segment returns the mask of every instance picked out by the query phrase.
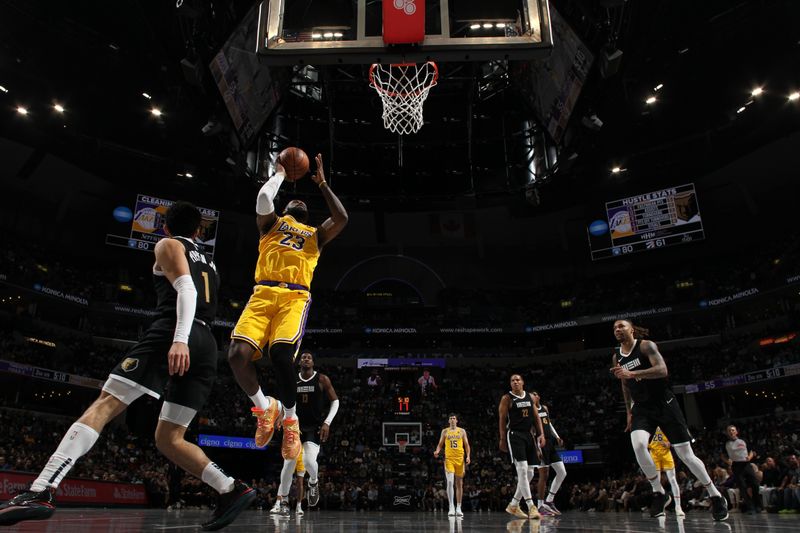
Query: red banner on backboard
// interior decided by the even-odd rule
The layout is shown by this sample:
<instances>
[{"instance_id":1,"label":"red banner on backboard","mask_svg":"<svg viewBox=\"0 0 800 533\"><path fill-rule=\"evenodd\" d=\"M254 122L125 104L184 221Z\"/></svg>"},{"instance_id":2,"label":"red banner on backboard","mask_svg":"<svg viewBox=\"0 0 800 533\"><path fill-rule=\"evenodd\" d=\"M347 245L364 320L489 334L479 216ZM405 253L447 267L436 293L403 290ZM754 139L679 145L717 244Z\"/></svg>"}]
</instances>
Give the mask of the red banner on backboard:
<instances>
[{"instance_id":1,"label":"red banner on backboard","mask_svg":"<svg viewBox=\"0 0 800 533\"><path fill-rule=\"evenodd\" d=\"M425 0L383 0L383 39L386 44L406 44L421 43L425 36Z\"/></svg>"}]
</instances>

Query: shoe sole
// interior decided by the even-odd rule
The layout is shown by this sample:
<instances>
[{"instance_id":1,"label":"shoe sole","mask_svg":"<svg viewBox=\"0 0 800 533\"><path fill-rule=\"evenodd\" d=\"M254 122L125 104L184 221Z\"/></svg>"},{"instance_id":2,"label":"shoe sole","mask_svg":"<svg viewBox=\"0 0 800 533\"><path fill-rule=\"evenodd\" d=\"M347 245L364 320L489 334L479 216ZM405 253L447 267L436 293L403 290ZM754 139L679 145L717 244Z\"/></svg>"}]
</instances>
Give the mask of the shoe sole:
<instances>
[{"instance_id":1,"label":"shoe sole","mask_svg":"<svg viewBox=\"0 0 800 533\"><path fill-rule=\"evenodd\" d=\"M519 515L515 512L511 511L508 508L504 511L518 518L524 519L528 519L528 515L520 511Z\"/></svg>"},{"instance_id":2,"label":"shoe sole","mask_svg":"<svg viewBox=\"0 0 800 533\"><path fill-rule=\"evenodd\" d=\"M7 526L13 525L21 521L36 520L44 520L49 518L53 515L55 508L32 508L19 506L21 507L10 508L0 511L0 525Z\"/></svg>"},{"instance_id":3,"label":"shoe sole","mask_svg":"<svg viewBox=\"0 0 800 533\"><path fill-rule=\"evenodd\" d=\"M725 512L727 513L722 517L718 518L712 515L713 519L716 521L723 521L728 519L729 517L729 513Z\"/></svg>"},{"instance_id":4,"label":"shoe sole","mask_svg":"<svg viewBox=\"0 0 800 533\"><path fill-rule=\"evenodd\" d=\"M318 504L319 500L319 493L317 492L313 497L310 493L308 496L308 506L310 507L314 507Z\"/></svg>"},{"instance_id":5,"label":"shoe sole","mask_svg":"<svg viewBox=\"0 0 800 533\"><path fill-rule=\"evenodd\" d=\"M234 521L238 515L255 501L256 497L256 492L254 489L250 488L248 492L244 493L222 516L212 523L207 523L201 526L201 529L205 531L210 531L222 529Z\"/></svg>"}]
</instances>

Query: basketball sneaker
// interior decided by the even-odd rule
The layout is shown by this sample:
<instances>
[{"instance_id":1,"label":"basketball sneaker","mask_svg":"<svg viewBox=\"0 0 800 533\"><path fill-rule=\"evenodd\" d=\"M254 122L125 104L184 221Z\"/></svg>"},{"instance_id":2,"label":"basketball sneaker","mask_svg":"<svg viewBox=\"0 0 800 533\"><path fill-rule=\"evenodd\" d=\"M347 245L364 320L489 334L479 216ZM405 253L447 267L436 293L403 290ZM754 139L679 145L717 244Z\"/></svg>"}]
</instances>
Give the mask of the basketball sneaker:
<instances>
[{"instance_id":1,"label":"basketball sneaker","mask_svg":"<svg viewBox=\"0 0 800 533\"><path fill-rule=\"evenodd\" d=\"M234 521L238 515L255 501L257 495L255 490L248 485L238 479L234 484L234 488L230 492L219 495L216 508L210 520L201 525L204 531L218 530L228 525Z\"/></svg>"},{"instance_id":2,"label":"basketball sneaker","mask_svg":"<svg viewBox=\"0 0 800 533\"><path fill-rule=\"evenodd\" d=\"M521 518L527 519L530 517L525 512L521 510L519 506L510 503L505 510L510 514L516 517Z\"/></svg>"},{"instance_id":3,"label":"basketball sneaker","mask_svg":"<svg viewBox=\"0 0 800 533\"><path fill-rule=\"evenodd\" d=\"M309 507L313 507L317 505L319 501L320 495L319 486L319 482L311 484L309 481L308 486L308 490L307 494L308 504Z\"/></svg>"},{"instance_id":4,"label":"basketball sneaker","mask_svg":"<svg viewBox=\"0 0 800 533\"><path fill-rule=\"evenodd\" d=\"M726 500L721 496L715 496L711 498L712 516L715 521L722 521L727 519L729 515L728 512L728 506Z\"/></svg>"},{"instance_id":5,"label":"basketball sneaker","mask_svg":"<svg viewBox=\"0 0 800 533\"><path fill-rule=\"evenodd\" d=\"M532 504L529 508L528 519L534 520L538 520L542 518L538 511L535 505Z\"/></svg>"},{"instance_id":6,"label":"basketball sneaker","mask_svg":"<svg viewBox=\"0 0 800 533\"><path fill-rule=\"evenodd\" d=\"M39 492L29 491L21 492L5 503L0 504L0 525L12 525L20 521L29 520L41 520L49 518L55 512L55 506L54 489L48 488Z\"/></svg>"},{"instance_id":7,"label":"basketball sneaker","mask_svg":"<svg viewBox=\"0 0 800 533\"><path fill-rule=\"evenodd\" d=\"M656 518L665 515L665 508L668 506L672 499L669 495L659 492L653 493L653 498L649 509L651 517Z\"/></svg>"},{"instance_id":8,"label":"basketball sneaker","mask_svg":"<svg viewBox=\"0 0 800 533\"><path fill-rule=\"evenodd\" d=\"M543 503L538 506L538 511L541 516L555 516L555 512L554 514L546 503Z\"/></svg>"},{"instance_id":9,"label":"basketball sneaker","mask_svg":"<svg viewBox=\"0 0 800 533\"><path fill-rule=\"evenodd\" d=\"M686 515L684 511L683 511L681 507L677 507L675 511L676 516L679 517L685 517Z\"/></svg>"},{"instance_id":10,"label":"basketball sneaker","mask_svg":"<svg viewBox=\"0 0 800 533\"><path fill-rule=\"evenodd\" d=\"M278 514L280 514L281 504L281 500L277 499L276 500L272 508L270 509L269 514L273 515Z\"/></svg>"},{"instance_id":11,"label":"basketball sneaker","mask_svg":"<svg viewBox=\"0 0 800 533\"><path fill-rule=\"evenodd\" d=\"M299 422L297 418L283 420L283 425L282 456L284 460L296 460L301 450L301 445L299 429Z\"/></svg>"},{"instance_id":12,"label":"basketball sneaker","mask_svg":"<svg viewBox=\"0 0 800 533\"><path fill-rule=\"evenodd\" d=\"M280 503L280 508L278 514L279 516L284 517L289 517L290 515L290 509L288 499L286 500L282 500Z\"/></svg>"},{"instance_id":13,"label":"basketball sneaker","mask_svg":"<svg viewBox=\"0 0 800 533\"><path fill-rule=\"evenodd\" d=\"M297 502L296 509L296 515L298 516L302 516L304 513L301 502Z\"/></svg>"},{"instance_id":14,"label":"basketball sneaker","mask_svg":"<svg viewBox=\"0 0 800 533\"><path fill-rule=\"evenodd\" d=\"M268 397L270 401L268 409L262 409L255 407L251 408L252 415L257 418L257 427L255 435L255 443L257 447L265 447L271 440L275 430L275 422L279 414L279 410L278 401L274 398Z\"/></svg>"},{"instance_id":15,"label":"basketball sneaker","mask_svg":"<svg viewBox=\"0 0 800 533\"><path fill-rule=\"evenodd\" d=\"M554 516L559 516L562 514L557 508L554 503L555 502L549 502L545 501L543 505L545 506L550 513ZM541 512L541 507L539 508L540 512Z\"/></svg>"},{"instance_id":16,"label":"basketball sneaker","mask_svg":"<svg viewBox=\"0 0 800 533\"><path fill-rule=\"evenodd\" d=\"M456 508L456 514L455 512L456 517L464 517L464 514L462 510L460 505L457 505Z\"/></svg>"}]
</instances>

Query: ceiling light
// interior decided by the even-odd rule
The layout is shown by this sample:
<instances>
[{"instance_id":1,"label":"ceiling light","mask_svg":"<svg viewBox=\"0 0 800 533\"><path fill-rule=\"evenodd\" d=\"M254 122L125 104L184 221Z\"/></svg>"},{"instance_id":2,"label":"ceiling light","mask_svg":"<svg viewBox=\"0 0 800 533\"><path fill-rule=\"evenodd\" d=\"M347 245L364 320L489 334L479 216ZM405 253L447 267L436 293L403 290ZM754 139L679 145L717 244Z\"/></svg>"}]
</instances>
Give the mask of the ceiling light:
<instances>
[{"instance_id":1,"label":"ceiling light","mask_svg":"<svg viewBox=\"0 0 800 533\"><path fill-rule=\"evenodd\" d=\"M654 91L659 91L662 87L663 89L663 83L659 83L656 87L655 85Z\"/></svg>"},{"instance_id":2,"label":"ceiling light","mask_svg":"<svg viewBox=\"0 0 800 533\"><path fill-rule=\"evenodd\" d=\"M657 100L655 96L650 96L650 97L646 99L646 103L649 105L655 103Z\"/></svg>"},{"instance_id":3,"label":"ceiling light","mask_svg":"<svg viewBox=\"0 0 800 533\"><path fill-rule=\"evenodd\" d=\"M743 112L746 108L747 107L743 106L739 108L736 112L738 114Z\"/></svg>"},{"instance_id":4,"label":"ceiling light","mask_svg":"<svg viewBox=\"0 0 800 533\"><path fill-rule=\"evenodd\" d=\"M18 106L16 109L17 113L21 115L27 115L28 113L28 109L22 106Z\"/></svg>"},{"instance_id":5,"label":"ceiling light","mask_svg":"<svg viewBox=\"0 0 800 533\"><path fill-rule=\"evenodd\" d=\"M470 29L475 30L480 29L481 25L476 23L470 25Z\"/></svg>"},{"instance_id":6,"label":"ceiling light","mask_svg":"<svg viewBox=\"0 0 800 533\"><path fill-rule=\"evenodd\" d=\"M8 93L9 92L8 89L3 86L0 86L0 91L4 93Z\"/></svg>"},{"instance_id":7,"label":"ceiling light","mask_svg":"<svg viewBox=\"0 0 800 533\"><path fill-rule=\"evenodd\" d=\"M162 116L162 111L158 108L154 107L150 109L150 113L155 117L159 117Z\"/></svg>"},{"instance_id":8,"label":"ceiling light","mask_svg":"<svg viewBox=\"0 0 800 533\"><path fill-rule=\"evenodd\" d=\"M615 174L616 174L620 173L623 169L617 166L616 166L611 169L611 172Z\"/></svg>"},{"instance_id":9,"label":"ceiling light","mask_svg":"<svg viewBox=\"0 0 800 533\"><path fill-rule=\"evenodd\" d=\"M328 38L332 38L333 36L333 32L327 32L323 34L323 37Z\"/></svg>"},{"instance_id":10,"label":"ceiling light","mask_svg":"<svg viewBox=\"0 0 800 533\"><path fill-rule=\"evenodd\" d=\"M762 94L763 92L763 88L761 87L755 87L751 92L751 96L758 96Z\"/></svg>"},{"instance_id":11,"label":"ceiling light","mask_svg":"<svg viewBox=\"0 0 800 533\"><path fill-rule=\"evenodd\" d=\"M143 92L142 95L144 97L149 100L152 99L151 94L150 96L147 92Z\"/></svg>"},{"instance_id":12,"label":"ceiling light","mask_svg":"<svg viewBox=\"0 0 800 533\"><path fill-rule=\"evenodd\" d=\"M54 110L58 112L59 113L64 113L65 109L64 107L57 103L53 105Z\"/></svg>"},{"instance_id":13,"label":"ceiling light","mask_svg":"<svg viewBox=\"0 0 800 533\"><path fill-rule=\"evenodd\" d=\"M343 33L339 32L335 32L333 36L337 38L341 38L343 37Z\"/></svg>"},{"instance_id":14,"label":"ceiling light","mask_svg":"<svg viewBox=\"0 0 800 533\"><path fill-rule=\"evenodd\" d=\"M493 27L494 26L490 23L483 23L482 27L485 29L489 29Z\"/></svg>"},{"instance_id":15,"label":"ceiling light","mask_svg":"<svg viewBox=\"0 0 800 533\"><path fill-rule=\"evenodd\" d=\"M186 172L185 175L185 177L189 178L193 178L193 174L189 172Z\"/></svg>"},{"instance_id":16,"label":"ceiling light","mask_svg":"<svg viewBox=\"0 0 800 533\"><path fill-rule=\"evenodd\" d=\"M788 96L788 100L791 101L795 101L799 99L800 99L800 92L796 92L798 91L792 93Z\"/></svg>"},{"instance_id":17,"label":"ceiling light","mask_svg":"<svg viewBox=\"0 0 800 533\"><path fill-rule=\"evenodd\" d=\"M496 28L505 28L506 24L507 23L501 22L497 23L495 25Z\"/></svg>"},{"instance_id":18,"label":"ceiling light","mask_svg":"<svg viewBox=\"0 0 800 533\"><path fill-rule=\"evenodd\" d=\"M320 33L312 33L312 39L318 39L322 38L322 34Z\"/></svg>"}]
</instances>

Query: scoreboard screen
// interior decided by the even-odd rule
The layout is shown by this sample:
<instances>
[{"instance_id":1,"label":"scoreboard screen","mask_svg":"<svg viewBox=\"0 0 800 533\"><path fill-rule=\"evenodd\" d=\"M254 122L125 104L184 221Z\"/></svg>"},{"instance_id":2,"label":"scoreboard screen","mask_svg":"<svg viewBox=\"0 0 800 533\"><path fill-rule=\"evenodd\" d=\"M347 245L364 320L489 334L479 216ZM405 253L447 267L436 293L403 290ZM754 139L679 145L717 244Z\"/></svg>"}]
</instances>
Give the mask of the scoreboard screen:
<instances>
[{"instance_id":1,"label":"scoreboard screen","mask_svg":"<svg viewBox=\"0 0 800 533\"><path fill-rule=\"evenodd\" d=\"M587 229L592 260L596 260L701 240L705 238L697 197L694 184L686 184L612 201L605 204L606 220L596 220L589 225Z\"/></svg>"}]
</instances>

